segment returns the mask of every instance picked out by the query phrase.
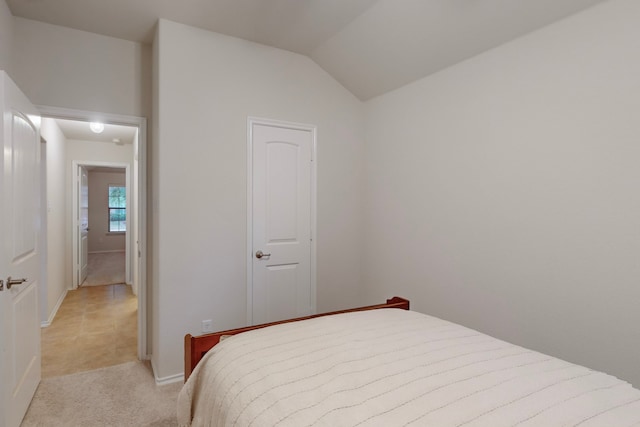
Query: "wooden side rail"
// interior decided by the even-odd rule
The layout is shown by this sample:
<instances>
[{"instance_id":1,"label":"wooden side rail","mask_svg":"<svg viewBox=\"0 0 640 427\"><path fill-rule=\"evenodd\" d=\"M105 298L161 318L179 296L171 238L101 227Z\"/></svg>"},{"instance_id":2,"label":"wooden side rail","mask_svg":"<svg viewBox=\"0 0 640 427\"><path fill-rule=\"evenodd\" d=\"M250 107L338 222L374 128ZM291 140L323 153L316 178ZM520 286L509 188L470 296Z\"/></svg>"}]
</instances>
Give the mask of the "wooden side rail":
<instances>
[{"instance_id":1,"label":"wooden side rail","mask_svg":"<svg viewBox=\"0 0 640 427\"><path fill-rule=\"evenodd\" d=\"M184 346L185 382L197 364L208 351L220 342L221 336L233 335L253 330L275 325L310 319L325 316L352 312L391 308L395 308L409 310L410 304L408 300L397 296L386 301L386 304L381 304L318 314L268 323L224 331L195 336L188 334L184 337Z\"/></svg>"}]
</instances>

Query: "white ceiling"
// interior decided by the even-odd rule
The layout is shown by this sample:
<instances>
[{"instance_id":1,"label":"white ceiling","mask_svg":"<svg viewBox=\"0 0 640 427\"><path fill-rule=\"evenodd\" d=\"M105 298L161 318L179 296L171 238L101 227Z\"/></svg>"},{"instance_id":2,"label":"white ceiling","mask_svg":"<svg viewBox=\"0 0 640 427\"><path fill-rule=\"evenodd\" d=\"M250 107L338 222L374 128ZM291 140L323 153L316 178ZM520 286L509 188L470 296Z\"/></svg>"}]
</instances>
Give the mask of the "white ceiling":
<instances>
[{"instance_id":1,"label":"white ceiling","mask_svg":"<svg viewBox=\"0 0 640 427\"><path fill-rule=\"evenodd\" d=\"M124 39L146 43L150 42L157 19L162 18L288 50L309 56L359 98L365 100L399 87L606 0L179 0L7 0L13 15Z\"/></svg>"},{"instance_id":2,"label":"white ceiling","mask_svg":"<svg viewBox=\"0 0 640 427\"><path fill-rule=\"evenodd\" d=\"M59 119L54 119L60 128L66 139L74 140L87 141L104 142L115 143L114 139L120 139L119 145L132 144L136 134L137 127L107 124L104 125L104 131L98 134L91 131L88 122Z\"/></svg>"}]
</instances>

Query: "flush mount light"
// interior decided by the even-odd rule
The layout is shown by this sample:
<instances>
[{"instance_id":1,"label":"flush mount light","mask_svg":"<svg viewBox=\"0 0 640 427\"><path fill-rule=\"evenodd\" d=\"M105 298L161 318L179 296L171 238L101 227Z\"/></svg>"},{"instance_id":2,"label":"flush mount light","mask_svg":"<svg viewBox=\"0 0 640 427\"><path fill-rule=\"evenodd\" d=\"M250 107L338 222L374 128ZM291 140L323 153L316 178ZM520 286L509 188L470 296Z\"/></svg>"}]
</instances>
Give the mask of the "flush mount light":
<instances>
[{"instance_id":1,"label":"flush mount light","mask_svg":"<svg viewBox=\"0 0 640 427\"><path fill-rule=\"evenodd\" d=\"M92 122L91 121L90 126L91 131L98 134L103 132L104 130L104 124L99 122Z\"/></svg>"}]
</instances>

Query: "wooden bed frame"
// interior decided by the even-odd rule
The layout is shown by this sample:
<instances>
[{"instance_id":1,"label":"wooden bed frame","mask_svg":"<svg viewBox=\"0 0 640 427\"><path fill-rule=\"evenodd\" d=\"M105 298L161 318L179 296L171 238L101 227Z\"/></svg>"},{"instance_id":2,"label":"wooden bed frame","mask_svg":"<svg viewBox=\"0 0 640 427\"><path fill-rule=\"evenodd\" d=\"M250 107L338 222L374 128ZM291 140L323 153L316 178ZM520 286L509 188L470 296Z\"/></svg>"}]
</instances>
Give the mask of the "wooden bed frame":
<instances>
[{"instance_id":1,"label":"wooden bed frame","mask_svg":"<svg viewBox=\"0 0 640 427\"><path fill-rule=\"evenodd\" d=\"M196 336L187 333L184 339L184 348L185 382L195 368L197 364L208 351L220 342L222 336L234 335L240 333L275 325L303 320L330 315L369 310L391 308L395 308L409 310L409 300L396 296L386 301L386 304L381 304L331 312L290 319L246 327Z\"/></svg>"}]
</instances>

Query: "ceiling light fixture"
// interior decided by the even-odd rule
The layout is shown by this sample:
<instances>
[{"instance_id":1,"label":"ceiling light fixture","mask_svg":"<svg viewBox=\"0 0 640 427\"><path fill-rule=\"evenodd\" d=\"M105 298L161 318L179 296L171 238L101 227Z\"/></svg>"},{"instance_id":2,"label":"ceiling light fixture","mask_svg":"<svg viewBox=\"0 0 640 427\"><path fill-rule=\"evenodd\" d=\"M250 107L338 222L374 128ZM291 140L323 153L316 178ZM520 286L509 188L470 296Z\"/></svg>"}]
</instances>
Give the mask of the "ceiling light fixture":
<instances>
[{"instance_id":1,"label":"ceiling light fixture","mask_svg":"<svg viewBox=\"0 0 640 427\"><path fill-rule=\"evenodd\" d=\"M97 134L102 133L104 130L104 124L99 122L91 122L89 126L90 126L91 131Z\"/></svg>"}]
</instances>

